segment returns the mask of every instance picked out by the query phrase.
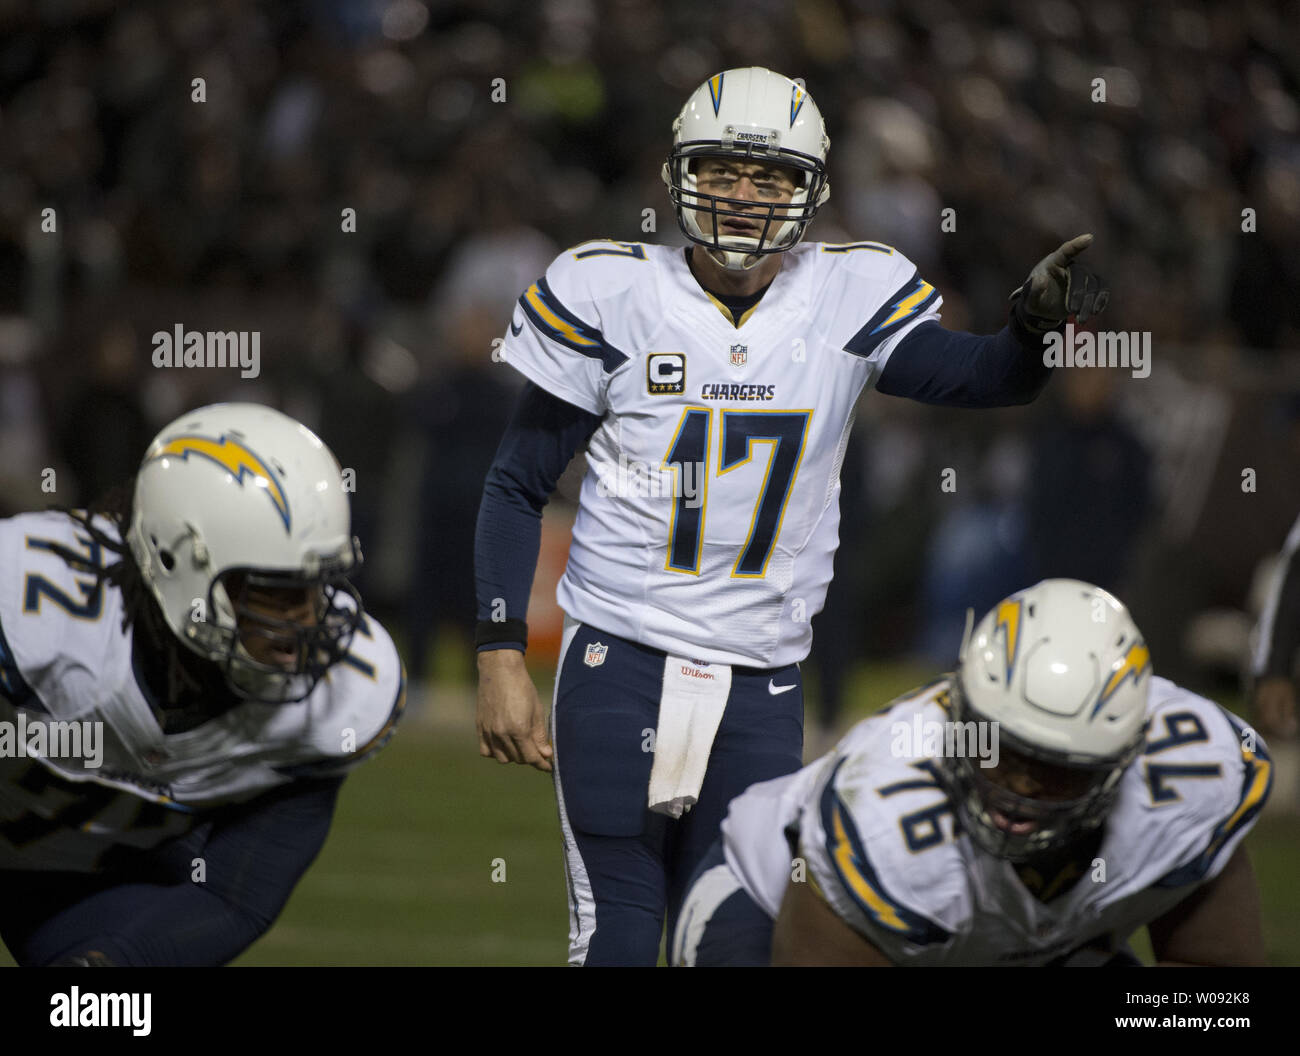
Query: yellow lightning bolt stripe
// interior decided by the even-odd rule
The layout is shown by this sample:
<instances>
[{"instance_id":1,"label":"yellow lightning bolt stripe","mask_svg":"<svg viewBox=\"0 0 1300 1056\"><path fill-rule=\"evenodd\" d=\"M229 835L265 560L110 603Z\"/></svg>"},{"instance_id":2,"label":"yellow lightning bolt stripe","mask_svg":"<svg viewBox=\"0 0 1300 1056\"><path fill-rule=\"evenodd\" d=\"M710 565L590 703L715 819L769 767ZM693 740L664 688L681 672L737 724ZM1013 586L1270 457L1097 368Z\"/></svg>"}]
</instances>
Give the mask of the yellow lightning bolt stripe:
<instances>
[{"instance_id":1,"label":"yellow lightning bolt stripe","mask_svg":"<svg viewBox=\"0 0 1300 1056\"><path fill-rule=\"evenodd\" d=\"M879 331L885 329L914 312L934 291L934 286L922 280L919 288L898 303L895 309L875 330Z\"/></svg>"},{"instance_id":2,"label":"yellow lightning bolt stripe","mask_svg":"<svg viewBox=\"0 0 1300 1056\"><path fill-rule=\"evenodd\" d=\"M533 283L526 292L524 297L528 304L543 322L571 342L593 348L600 348L600 342L580 334L573 325L559 316L546 304L539 287L538 283Z\"/></svg>"},{"instance_id":3,"label":"yellow lightning bolt stripe","mask_svg":"<svg viewBox=\"0 0 1300 1056\"><path fill-rule=\"evenodd\" d=\"M289 513L287 499L282 489L265 463L244 445L228 436L222 436L218 441L192 434L170 439L152 458L156 459L171 456L185 458L192 453L208 459L230 472L241 485L245 472L266 483L264 489L280 515L288 531L289 525Z\"/></svg>"},{"instance_id":4,"label":"yellow lightning bolt stripe","mask_svg":"<svg viewBox=\"0 0 1300 1056\"><path fill-rule=\"evenodd\" d=\"M1007 599L998 604L994 628L1005 628L1005 657L1006 679L1009 684L1017 653L1021 623L1022 603L1020 599Z\"/></svg>"},{"instance_id":5,"label":"yellow lightning bolt stripe","mask_svg":"<svg viewBox=\"0 0 1300 1056\"><path fill-rule=\"evenodd\" d=\"M1102 690L1097 703L1091 715L1095 716L1117 689L1126 677L1132 676L1135 683L1150 666L1149 650L1143 641L1137 641L1132 644L1127 651L1122 662L1113 669Z\"/></svg>"},{"instance_id":6,"label":"yellow lightning bolt stripe","mask_svg":"<svg viewBox=\"0 0 1300 1056\"><path fill-rule=\"evenodd\" d=\"M1243 816L1261 803L1268 791L1271 781L1271 761L1257 756L1243 746L1241 749L1246 765L1252 769L1252 777L1250 786L1237 808L1220 829L1225 838L1231 834Z\"/></svg>"},{"instance_id":7,"label":"yellow lightning bolt stripe","mask_svg":"<svg viewBox=\"0 0 1300 1056\"><path fill-rule=\"evenodd\" d=\"M790 120L790 125L792 127L804 100L805 94L798 84L794 84L792 91L792 96Z\"/></svg>"},{"instance_id":8,"label":"yellow lightning bolt stripe","mask_svg":"<svg viewBox=\"0 0 1300 1056\"><path fill-rule=\"evenodd\" d=\"M834 860L840 874L860 900L870 908L880 923L899 932L905 932L909 930L896 911L871 885L862 873L843 822L840 806L836 801L832 813L835 845L833 850Z\"/></svg>"}]
</instances>

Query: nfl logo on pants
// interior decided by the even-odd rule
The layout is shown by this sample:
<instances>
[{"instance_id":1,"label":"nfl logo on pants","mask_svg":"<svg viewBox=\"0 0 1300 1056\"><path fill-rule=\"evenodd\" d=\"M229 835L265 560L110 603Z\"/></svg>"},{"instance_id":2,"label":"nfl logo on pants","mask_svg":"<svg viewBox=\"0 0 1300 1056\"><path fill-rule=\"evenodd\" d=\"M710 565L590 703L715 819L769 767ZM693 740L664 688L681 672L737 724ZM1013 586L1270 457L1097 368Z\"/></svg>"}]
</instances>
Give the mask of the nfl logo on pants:
<instances>
[{"instance_id":1,"label":"nfl logo on pants","mask_svg":"<svg viewBox=\"0 0 1300 1056\"><path fill-rule=\"evenodd\" d=\"M604 663L609 646L597 642L597 643L588 643L584 660L585 665L593 668L601 665Z\"/></svg>"}]
</instances>

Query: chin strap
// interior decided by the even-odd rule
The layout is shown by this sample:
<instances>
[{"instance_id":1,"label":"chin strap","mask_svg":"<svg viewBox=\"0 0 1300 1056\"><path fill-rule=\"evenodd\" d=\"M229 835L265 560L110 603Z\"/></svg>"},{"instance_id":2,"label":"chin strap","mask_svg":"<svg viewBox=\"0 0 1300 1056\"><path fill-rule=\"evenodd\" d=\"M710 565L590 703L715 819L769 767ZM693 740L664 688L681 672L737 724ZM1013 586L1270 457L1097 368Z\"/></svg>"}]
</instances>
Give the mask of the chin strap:
<instances>
[{"instance_id":1,"label":"chin strap","mask_svg":"<svg viewBox=\"0 0 1300 1056\"><path fill-rule=\"evenodd\" d=\"M733 271L748 271L758 264L762 257L762 255L732 250L718 250L705 247L706 251L713 260L722 268Z\"/></svg>"}]
</instances>

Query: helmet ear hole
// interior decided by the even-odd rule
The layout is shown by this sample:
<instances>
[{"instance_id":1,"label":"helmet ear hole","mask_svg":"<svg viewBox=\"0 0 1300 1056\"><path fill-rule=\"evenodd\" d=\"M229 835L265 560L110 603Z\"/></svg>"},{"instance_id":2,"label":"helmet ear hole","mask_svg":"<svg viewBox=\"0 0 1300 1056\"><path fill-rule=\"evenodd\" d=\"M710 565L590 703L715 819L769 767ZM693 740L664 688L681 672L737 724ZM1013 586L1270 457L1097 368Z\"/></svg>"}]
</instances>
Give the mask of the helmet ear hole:
<instances>
[{"instance_id":1,"label":"helmet ear hole","mask_svg":"<svg viewBox=\"0 0 1300 1056\"><path fill-rule=\"evenodd\" d=\"M159 555L160 563L168 573L174 570L176 563L174 556L169 550L160 550Z\"/></svg>"}]
</instances>

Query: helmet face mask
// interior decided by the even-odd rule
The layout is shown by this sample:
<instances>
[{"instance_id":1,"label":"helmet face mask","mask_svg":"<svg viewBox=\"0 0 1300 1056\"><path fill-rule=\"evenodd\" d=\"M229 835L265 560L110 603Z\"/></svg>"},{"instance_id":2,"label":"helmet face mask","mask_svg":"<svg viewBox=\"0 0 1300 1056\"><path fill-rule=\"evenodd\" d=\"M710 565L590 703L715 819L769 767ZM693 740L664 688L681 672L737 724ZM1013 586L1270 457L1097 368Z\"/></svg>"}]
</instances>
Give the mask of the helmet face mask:
<instances>
[{"instance_id":1,"label":"helmet face mask","mask_svg":"<svg viewBox=\"0 0 1300 1056\"><path fill-rule=\"evenodd\" d=\"M1118 794L1119 780L1142 746L1139 739L1116 760L1090 764L1080 763L1016 740L999 727L998 766L985 769L975 757L943 757L939 769L949 788L961 824L976 845L991 855L1017 864L1054 851L1089 834L1103 824ZM951 695L955 722L987 721L971 709L962 690L960 669L952 680ZM1025 795L1014 788L1032 786L1036 795Z\"/></svg>"},{"instance_id":2,"label":"helmet face mask","mask_svg":"<svg viewBox=\"0 0 1300 1056\"><path fill-rule=\"evenodd\" d=\"M692 94L673 125L673 147L662 170L682 233L692 242L704 246L719 265L730 270L750 270L766 255L786 251L800 241L807 225L830 195L825 162L830 143L816 105L799 84L763 68L729 70L714 76ZM795 171L795 188L787 202L739 199L707 192L700 187L696 169L701 160L711 158L749 164L763 164ZM744 219L760 229L752 235L722 232L721 223L729 218Z\"/></svg>"},{"instance_id":3,"label":"helmet face mask","mask_svg":"<svg viewBox=\"0 0 1300 1056\"><path fill-rule=\"evenodd\" d=\"M667 169L680 175L669 183L670 195L683 231L690 240L723 257L723 267L734 257L741 257L741 270L751 267L763 256L786 251L801 240L806 227L818 210L817 200L827 182L824 164L814 158L783 154L775 164L795 170L801 180L788 200L769 202L729 197L700 190L699 164L716 159L755 163L768 161L762 154L718 152L716 143L684 143L670 154ZM756 236L723 234L723 222L729 218L743 220L760 227Z\"/></svg>"},{"instance_id":4,"label":"helmet face mask","mask_svg":"<svg viewBox=\"0 0 1300 1056\"><path fill-rule=\"evenodd\" d=\"M233 692L247 700L269 704L296 703L309 695L331 665L343 659L362 620L361 597L339 568L323 568L317 576L239 568L228 570L211 581L208 612L229 611L234 624L222 626L216 632L225 649L212 659L220 666ZM349 567L360 565L360 554L354 543L355 557Z\"/></svg>"},{"instance_id":5,"label":"helmet face mask","mask_svg":"<svg viewBox=\"0 0 1300 1056\"><path fill-rule=\"evenodd\" d=\"M966 637L950 687L954 721L996 723L998 766L986 769L969 757L942 757L939 767L961 826L982 851L1017 863L1056 850L1096 832L1103 824L1119 793L1121 777L1145 745L1147 696L1151 679L1149 653L1126 608L1102 589L1076 580L1047 580L999 602Z\"/></svg>"}]
</instances>

